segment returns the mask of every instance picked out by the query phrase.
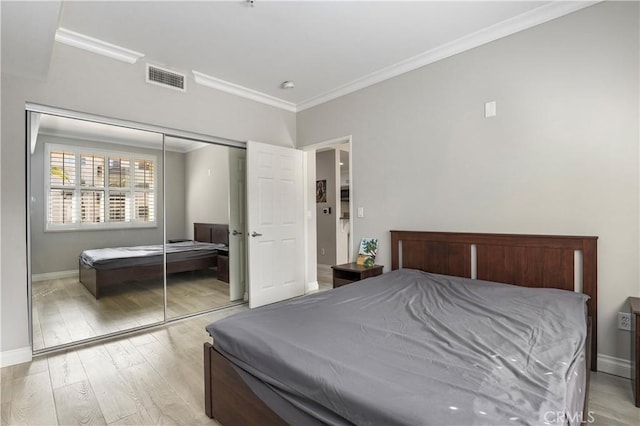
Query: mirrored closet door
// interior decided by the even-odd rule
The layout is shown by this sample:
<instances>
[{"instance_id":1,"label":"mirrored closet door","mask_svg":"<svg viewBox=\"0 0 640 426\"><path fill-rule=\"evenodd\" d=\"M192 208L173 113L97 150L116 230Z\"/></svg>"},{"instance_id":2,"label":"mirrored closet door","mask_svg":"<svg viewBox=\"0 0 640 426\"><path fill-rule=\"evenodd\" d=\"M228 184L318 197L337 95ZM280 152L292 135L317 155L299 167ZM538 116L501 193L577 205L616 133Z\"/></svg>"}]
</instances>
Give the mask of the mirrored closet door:
<instances>
[{"instance_id":1,"label":"mirrored closet door","mask_svg":"<svg viewBox=\"0 0 640 426\"><path fill-rule=\"evenodd\" d=\"M168 273L167 278L167 314L169 318L181 317L223 306L235 301L242 301L244 294L244 274L238 274L236 270L244 260L244 220L239 219L244 213L243 204L230 202L244 196L244 190L238 183L238 167L230 161L238 162L238 158L244 158L244 149L205 143L167 136L165 154L167 242L168 261L167 266L169 272L173 269L174 258L179 259L181 247L193 247L196 252L189 255L194 264L201 263L191 270L182 273Z\"/></svg>"},{"instance_id":2,"label":"mirrored closet door","mask_svg":"<svg viewBox=\"0 0 640 426\"><path fill-rule=\"evenodd\" d=\"M235 227L243 222L237 204L240 178L229 174L244 156L244 149L170 137L161 133L30 111L28 145L29 154L30 222L29 230L32 339L35 352L116 334L227 305L244 297L243 273L237 271L244 263L244 248L239 249L235 237L245 232ZM237 234L230 237L230 223Z\"/></svg>"}]
</instances>

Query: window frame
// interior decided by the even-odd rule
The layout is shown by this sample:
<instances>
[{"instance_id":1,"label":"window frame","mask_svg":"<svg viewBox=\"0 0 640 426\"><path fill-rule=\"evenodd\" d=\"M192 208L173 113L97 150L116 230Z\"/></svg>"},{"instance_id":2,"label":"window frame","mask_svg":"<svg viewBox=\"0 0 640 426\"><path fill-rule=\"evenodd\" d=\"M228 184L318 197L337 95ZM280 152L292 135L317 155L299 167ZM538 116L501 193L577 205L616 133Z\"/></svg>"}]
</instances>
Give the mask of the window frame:
<instances>
[{"instance_id":1,"label":"window frame","mask_svg":"<svg viewBox=\"0 0 640 426\"><path fill-rule=\"evenodd\" d=\"M53 143L45 143L44 174L44 232L88 231L145 228L158 228L158 199L161 192L158 187L158 172L159 164L157 155L126 151L119 151L79 145L69 145ZM64 188L73 192L73 201L75 208L72 208L73 222L64 224L51 223L51 190L59 187L51 184L51 151L58 151L73 152L75 159L75 184ZM136 220L135 204L135 193L144 191L135 187L135 168L136 160L151 161L153 165L153 190L145 191L153 194L153 201L152 206L154 213L153 221L144 221ZM81 186L81 159L82 155L94 155L104 157L104 187L88 186ZM104 201L103 222L82 222L80 202L82 191L104 191ZM109 187L109 159L112 157L128 158L130 166L130 174L129 185L124 188ZM131 221L109 221L109 192L127 192L129 199L128 214Z\"/></svg>"}]
</instances>

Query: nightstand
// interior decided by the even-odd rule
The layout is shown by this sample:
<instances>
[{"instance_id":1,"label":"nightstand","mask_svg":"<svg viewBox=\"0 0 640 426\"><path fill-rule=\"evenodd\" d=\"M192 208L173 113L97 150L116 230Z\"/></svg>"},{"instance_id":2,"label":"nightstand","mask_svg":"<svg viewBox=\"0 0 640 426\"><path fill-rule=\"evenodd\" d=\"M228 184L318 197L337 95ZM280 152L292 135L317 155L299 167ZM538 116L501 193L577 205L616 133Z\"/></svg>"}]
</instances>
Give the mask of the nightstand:
<instances>
[{"instance_id":1,"label":"nightstand","mask_svg":"<svg viewBox=\"0 0 640 426\"><path fill-rule=\"evenodd\" d=\"M229 283L229 259L228 254L229 256L228 250L218 249L217 260L217 279L224 282Z\"/></svg>"},{"instance_id":2,"label":"nightstand","mask_svg":"<svg viewBox=\"0 0 640 426\"><path fill-rule=\"evenodd\" d=\"M360 265L356 263L348 263L346 264L336 265L332 266L333 272L333 288L334 288L367 278L377 276L382 274L383 269L383 265L374 265L370 267L365 267L364 265Z\"/></svg>"},{"instance_id":3,"label":"nightstand","mask_svg":"<svg viewBox=\"0 0 640 426\"><path fill-rule=\"evenodd\" d=\"M632 317L631 320L631 374L632 384L635 406L640 407L640 298L634 297L629 297L629 304Z\"/></svg>"}]
</instances>

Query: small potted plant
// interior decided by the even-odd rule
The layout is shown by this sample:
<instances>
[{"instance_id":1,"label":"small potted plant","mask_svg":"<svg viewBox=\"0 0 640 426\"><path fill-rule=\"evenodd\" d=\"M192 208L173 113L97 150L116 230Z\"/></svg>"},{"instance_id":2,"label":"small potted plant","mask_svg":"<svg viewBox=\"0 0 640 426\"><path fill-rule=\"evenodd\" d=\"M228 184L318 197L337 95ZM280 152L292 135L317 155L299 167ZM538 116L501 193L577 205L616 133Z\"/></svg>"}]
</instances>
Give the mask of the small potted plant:
<instances>
[{"instance_id":1,"label":"small potted plant","mask_svg":"<svg viewBox=\"0 0 640 426\"><path fill-rule=\"evenodd\" d=\"M357 263L365 266L366 267L370 267L374 265L377 252L378 244L378 240L374 238L363 238L361 241L359 252L357 260Z\"/></svg>"}]
</instances>

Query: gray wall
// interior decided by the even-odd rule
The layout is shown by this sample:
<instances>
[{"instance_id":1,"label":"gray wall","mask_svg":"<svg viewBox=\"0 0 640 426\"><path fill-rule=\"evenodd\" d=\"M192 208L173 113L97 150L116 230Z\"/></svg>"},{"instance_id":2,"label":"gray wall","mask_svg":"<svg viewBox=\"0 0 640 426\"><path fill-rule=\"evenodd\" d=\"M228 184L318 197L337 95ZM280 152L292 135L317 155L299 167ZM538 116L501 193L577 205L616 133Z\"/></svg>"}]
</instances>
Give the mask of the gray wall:
<instances>
[{"instance_id":1,"label":"gray wall","mask_svg":"<svg viewBox=\"0 0 640 426\"><path fill-rule=\"evenodd\" d=\"M628 360L630 333L616 330L616 312L627 311L627 296L639 296L639 53L638 2L605 2L460 54L297 114L298 142L301 146L352 134L354 208L365 207L365 218L354 218L354 243L364 236L380 238L379 262L390 267L390 229L590 235L599 235L599 353ZM483 113L484 102L497 100L497 117L485 119Z\"/></svg>"},{"instance_id":2,"label":"gray wall","mask_svg":"<svg viewBox=\"0 0 640 426\"><path fill-rule=\"evenodd\" d=\"M2 144L0 153L2 190L1 197L1 235L2 269L0 273L1 297L0 336L0 352L29 347L27 286L25 180L26 149L25 144L25 102L32 102L101 115L241 140L252 140L294 147L296 130L295 114L197 85L189 75L186 94L144 83L144 61L131 65L68 46L55 43L48 73L44 80L35 80L2 72L1 127Z\"/></svg>"},{"instance_id":3,"label":"gray wall","mask_svg":"<svg viewBox=\"0 0 640 426\"><path fill-rule=\"evenodd\" d=\"M238 149L215 145L209 145L189 152L186 156L186 186L187 190L185 196L185 224L186 234L189 238L193 238L193 223L208 223L229 224L229 149Z\"/></svg>"},{"instance_id":4,"label":"gray wall","mask_svg":"<svg viewBox=\"0 0 640 426\"><path fill-rule=\"evenodd\" d=\"M335 149L331 149L316 153L316 180L326 180L326 203L316 203L317 233L317 261L319 264L330 265L336 264L336 158ZM331 208L331 214L323 214L323 208ZM324 248L324 256L322 253Z\"/></svg>"}]
</instances>

